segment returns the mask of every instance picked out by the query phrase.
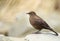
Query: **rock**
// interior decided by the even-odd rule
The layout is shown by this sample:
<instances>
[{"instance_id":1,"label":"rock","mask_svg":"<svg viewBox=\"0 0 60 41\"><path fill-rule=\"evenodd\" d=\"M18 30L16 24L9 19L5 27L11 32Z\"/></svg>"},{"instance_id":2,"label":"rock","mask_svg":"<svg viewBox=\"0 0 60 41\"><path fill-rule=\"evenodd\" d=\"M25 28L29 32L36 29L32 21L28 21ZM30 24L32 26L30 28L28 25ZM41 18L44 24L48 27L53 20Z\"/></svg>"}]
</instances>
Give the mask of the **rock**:
<instances>
[{"instance_id":1,"label":"rock","mask_svg":"<svg viewBox=\"0 0 60 41\"><path fill-rule=\"evenodd\" d=\"M20 38L12 37L7 37L3 35L0 35L0 41L24 41L24 38Z\"/></svg>"},{"instance_id":2,"label":"rock","mask_svg":"<svg viewBox=\"0 0 60 41\"><path fill-rule=\"evenodd\" d=\"M3 35L0 35L0 41L12 41L12 40L8 38Z\"/></svg>"},{"instance_id":3,"label":"rock","mask_svg":"<svg viewBox=\"0 0 60 41\"><path fill-rule=\"evenodd\" d=\"M60 41L60 35L58 36L52 35L52 33L46 33L42 34L31 34L26 36L25 39L27 41Z\"/></svg>"},{"instance_id":4,"label":"rock","mask_svg":"<svg viewBox=\"0 0 60 41\"><path fill-rule=\"evenodd\" d=\"M24 38L25 37L21 38L13 37L7 37L13 41L25 41Z\"/></svg>"}]
</instances>

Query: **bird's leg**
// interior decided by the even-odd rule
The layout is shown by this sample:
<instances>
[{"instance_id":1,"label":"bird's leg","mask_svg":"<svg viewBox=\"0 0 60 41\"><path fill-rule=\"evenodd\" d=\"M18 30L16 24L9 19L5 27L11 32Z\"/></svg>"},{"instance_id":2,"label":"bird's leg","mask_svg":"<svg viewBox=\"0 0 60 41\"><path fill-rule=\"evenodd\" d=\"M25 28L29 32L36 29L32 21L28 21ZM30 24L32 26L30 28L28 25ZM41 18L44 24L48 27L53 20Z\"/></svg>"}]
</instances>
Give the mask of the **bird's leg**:
<instances>
[{"instance_id":1,"label":"bird's leg","mask_svg":"<svg viewBox=\"0 0 60 41\"><path fill-rule=\"evenodd\" d=\"M40 34L40 32L38 31L35 32L31 34Z\"/></svg>"},{"instance_id":2,"label":"bird's leg","mask_svg":"<svg viewBox=\"0 0 60 41\"><path fill-rule=\"evenodd\" d=\"M39 29L36 33L35 31L36 34L40 34L40 33Z\"/></svg>"},{"instance_id":3,"label":"bird's leg","mask_svg":"<svg viewBox=\"0 0 60 41\"><path fill-rule=\"evenodd\" d=\"M39 30L33 33L34 34L41 34L41 31L40 33L41 30Z\"/></svg>"}]
</instances>

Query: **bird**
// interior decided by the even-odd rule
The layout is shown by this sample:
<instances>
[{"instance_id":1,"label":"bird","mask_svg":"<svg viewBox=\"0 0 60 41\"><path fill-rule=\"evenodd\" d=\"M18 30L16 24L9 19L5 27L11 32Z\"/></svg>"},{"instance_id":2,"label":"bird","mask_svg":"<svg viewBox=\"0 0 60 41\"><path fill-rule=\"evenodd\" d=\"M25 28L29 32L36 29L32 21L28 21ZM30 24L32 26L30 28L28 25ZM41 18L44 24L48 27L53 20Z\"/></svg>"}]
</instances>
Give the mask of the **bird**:
<instances>
[{"instance_id":1,"label":"bird","mask_svg":"<svg viewBox=\"0 0 60 41\"><path fill-rule=\"evenodd\" d=\"M38 30L38 32L42 30L42 29L46 29L51 31L55 33L56 36L58 36L58 33L53 30L43 19L36 14L36 12L32 11L29 12L25 14L28 14L30 16L29 19L30 23L34 28Z\"/></svg>"}]
</instances>

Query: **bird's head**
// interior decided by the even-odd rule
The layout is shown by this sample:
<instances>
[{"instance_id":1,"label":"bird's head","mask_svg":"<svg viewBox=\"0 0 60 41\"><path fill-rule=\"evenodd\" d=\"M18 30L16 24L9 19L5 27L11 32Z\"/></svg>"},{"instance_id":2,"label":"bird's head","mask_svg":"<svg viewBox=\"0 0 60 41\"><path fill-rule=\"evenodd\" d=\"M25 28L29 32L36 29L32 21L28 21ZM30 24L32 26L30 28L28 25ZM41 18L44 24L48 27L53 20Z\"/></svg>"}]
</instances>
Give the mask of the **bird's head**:
<instances>
[{"instance_id":1,"label":"bird's head","mask_svg":"<svg viewBox=\"0 0 60 41\"><path fill-rule=\"evenodd\" d=\"M36 15L37 14L33 11L30 12L26 14L32 15Z\"/></svg>"}]
</instances>

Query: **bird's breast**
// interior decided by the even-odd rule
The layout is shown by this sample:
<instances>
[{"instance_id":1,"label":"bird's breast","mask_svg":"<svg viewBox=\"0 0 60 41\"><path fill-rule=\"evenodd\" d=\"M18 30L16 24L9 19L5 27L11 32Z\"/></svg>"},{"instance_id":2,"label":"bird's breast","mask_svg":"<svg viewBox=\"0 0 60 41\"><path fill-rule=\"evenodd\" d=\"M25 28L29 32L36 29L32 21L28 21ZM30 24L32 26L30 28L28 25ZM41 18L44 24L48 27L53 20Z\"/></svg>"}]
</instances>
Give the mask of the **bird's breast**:
<instances>
[{"instance_id":1,"label":"bird's breast","mask_svg":"<svg viewBox=\"0 0 60 41\"><path fill-rule=\"evenodd\" d=\"M42 27L39 27L41 26L37 24L35 20L31 19L30 22L31 25L36 29L40 30Z\"/></svg>"}]
</instances>

